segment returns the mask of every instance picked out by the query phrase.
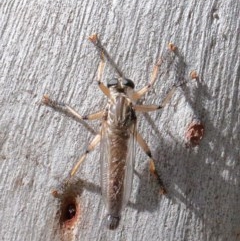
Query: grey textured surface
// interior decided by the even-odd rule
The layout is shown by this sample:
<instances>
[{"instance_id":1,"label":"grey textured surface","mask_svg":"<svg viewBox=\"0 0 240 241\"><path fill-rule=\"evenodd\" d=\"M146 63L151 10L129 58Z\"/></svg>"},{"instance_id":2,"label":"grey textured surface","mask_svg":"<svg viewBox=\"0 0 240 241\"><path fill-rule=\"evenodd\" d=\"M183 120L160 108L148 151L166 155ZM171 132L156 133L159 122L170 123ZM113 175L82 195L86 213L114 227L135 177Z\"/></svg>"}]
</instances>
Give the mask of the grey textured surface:
<instances>
[{"instance_id":1,"label":"grey textured surface","mask_svg":"<svg viewBox=\"0 0 240 241\"><path fill-rule=\"evenodd\" d=\"M191 82L185 87L179 88L170 103L164 110L139 118L138 128L148 142L157 160L157 168L161 173L169 192L168 196L158 196L157 186L149 175L146 156L138 147L136 155L136 170L130 204L123 213L120 227L115 231L109 231L103 228L101 221L104 215L104 210L99 191L99 148L91 154L78 172L78 176L90 183L83 190L80 198L81 212L79 223L71 240L101 240L228 241L240 240L240 206L239 177L240 173L239 100L240 49L239 45L240 27L240 2L235 0L201 1L194 0L186 1L114 1L14 1L2 0L0 4L0 151L0 192L0 240L10 241L33 240L59 240L62 233L58 229L56 215L59 207L58 200L52 197L51 190L60 184L68 174L74 162L83 152L92 135L84 126L44 106L39 105L43 94L48 94L55 99L69 103L82 113L86 114L103 107L106 100L97 87L95 80L99 60L96 50L86 38L93 33L98 33L106 47L127 75L133 79L139 88L148 82L153 65L158 57L166 51L167 43L171 41L179 47L180 55L171 66L163 66L162 74L151 93L146 97L146 103L159 103L173 82L188 78L188 73L194 69L200 74L199 83ZM185 148L184 132L194 116L199 118L205 123L205 135L199 147ZM107 67L104 78L111 78L113 72ZM93 121L92 127L97 131L98 125Z\"/></svg>"}]
</instances>

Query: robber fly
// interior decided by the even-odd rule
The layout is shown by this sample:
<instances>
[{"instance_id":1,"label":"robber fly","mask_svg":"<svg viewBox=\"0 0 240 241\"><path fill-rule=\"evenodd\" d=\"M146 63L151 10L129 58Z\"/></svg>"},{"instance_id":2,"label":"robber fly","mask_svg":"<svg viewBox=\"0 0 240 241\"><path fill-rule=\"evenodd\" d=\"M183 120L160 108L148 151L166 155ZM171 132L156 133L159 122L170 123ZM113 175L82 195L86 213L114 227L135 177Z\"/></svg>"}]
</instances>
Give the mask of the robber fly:
<instances>
[{"instance_id":1,"label":"robber fly","mask_svg":"<svg viewBox=\"0 0 240 241\"><path fill-rule=\"evenodd\" d=\"M143 105L137 104L139 99L146 94L155 82L157 77L161 61L160 59L154 67L149 84L137 91L133 90L135 86L133 81L125 77L122 72L109 55L105 48L102 45L97 35L92 35L89 39L95 46L99 52L101 60L98 70L97 79L100 90L108 97L108 102L105 108L93 114L82 116L76 112L73 108L63 103L60 103L50 99L46 94L43 98L43 103L51 107L74 117L80 120L89 120L100 119L102 122L100 131L90 143L86 151L73 168L70 174L71 177L74 176L77 170L88 154L91 151L100 143L101 147L101 188L107 214L105 218L106 226L110 229L116 229L119 224L122 211L127 204L130 196L133 177L134 161L135 156L134 147L135 141L140 145L149 158L149 165L150 171L159 183L160 187L160 192L164 194L166 190L160 177L155 168L154 160L147 144L137 130L137 121L136 112L148 112L158 110L166 105L174 92L175 88L170 91L161 105ZM102 81L102 77L105 64L106 59L117 73L119 77L111 79L105 87Z\"/></svg>"}]
</instances>

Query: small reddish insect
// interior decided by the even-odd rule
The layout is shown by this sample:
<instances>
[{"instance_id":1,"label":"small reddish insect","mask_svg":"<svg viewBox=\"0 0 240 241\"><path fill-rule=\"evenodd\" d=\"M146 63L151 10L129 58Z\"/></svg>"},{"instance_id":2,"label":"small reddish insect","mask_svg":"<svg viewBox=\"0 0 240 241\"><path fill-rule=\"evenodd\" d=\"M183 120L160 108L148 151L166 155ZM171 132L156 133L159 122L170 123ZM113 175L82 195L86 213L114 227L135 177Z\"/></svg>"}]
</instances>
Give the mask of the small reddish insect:
<instances>
[{"instance_id":1,"label":"small reddish insect","mask_svg":"<svg viewBox=\"0 0 240 241\"><path fill-rule=\"evenodd\" d=\"M186 146L188 147L192 146L193 147L199 145L201 140L202 140L204 133L204 127L203 123L199 120L198 119L194 119L188 126L185 135L185 137L187 141Z\"/></svg>"},{"instance_id":2,"label":"small reddish insect","mask_svg":"<svg viewBox=\"0 0 240 241\"><path fill-rule=\"evenodd\" d=\"M101 181L102 195L105 203L106 211L106 215L105 222L107 227L112 230L118 227L120 220L122 211L127 204L130 196L132 186L135 152L135 142L137 142L149 157L149 167L150 171L159 183L161 193L165 194L166 190L160 177L156 170L152 154L147 144L141 135L137 130L137 121L136 112L149 112L158 110L162 108L168 103L176 88L176 86L169 92L161 105L141 105L136 103L148 92L156 81L158 75L161 59L155 64L149 84L139 90L135 91L135 86L133 81L125 77L123 73L111 58L106 50L102 45L97 35L93 35L88 39L92 42L99 52L101 60L98 70L97 79L98 85L103 94L108 98L108 102L105 108L95 113L85 116L81 116L71 107L63 103L57 102L51 99L46 95L43 96L43 103L48 106L72 116L77 119L82 120L93 120L97 119L101 120L101 128L99 132L90 143L86 151L73 168L70 174L71 177L75 175L79 167L89 153L100 143L101 147ZM111 79L106 86L102 83L102 79L106 59L120 77ZM177 48L172 45L173 51Z\"/></svg>"}]
</instances>

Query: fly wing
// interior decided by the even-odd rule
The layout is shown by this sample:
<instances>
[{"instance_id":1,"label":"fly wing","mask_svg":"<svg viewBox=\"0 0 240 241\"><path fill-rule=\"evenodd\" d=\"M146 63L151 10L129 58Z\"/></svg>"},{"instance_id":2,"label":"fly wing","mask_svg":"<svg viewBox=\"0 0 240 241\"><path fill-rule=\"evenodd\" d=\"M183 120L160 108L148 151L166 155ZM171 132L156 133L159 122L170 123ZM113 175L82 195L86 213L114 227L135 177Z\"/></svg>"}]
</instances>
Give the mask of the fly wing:
<instances>
[{"instance_id":1,"label":"fly wing","mask_svg":"<svg viewBox=\"0 0 240 241\"><path fill-rule=\"evenodd\" d=\"M109 129L106 123L103 123L102 129L101 148L101 182L102 194L105 205L108 213L112 215L119 215L122 210L127 205L131 192L132 185L134 164L135 154L135 139L133 134L135 128L135 124L129 129L115 133L114 131Z\"/></svg>"}]
</instances>

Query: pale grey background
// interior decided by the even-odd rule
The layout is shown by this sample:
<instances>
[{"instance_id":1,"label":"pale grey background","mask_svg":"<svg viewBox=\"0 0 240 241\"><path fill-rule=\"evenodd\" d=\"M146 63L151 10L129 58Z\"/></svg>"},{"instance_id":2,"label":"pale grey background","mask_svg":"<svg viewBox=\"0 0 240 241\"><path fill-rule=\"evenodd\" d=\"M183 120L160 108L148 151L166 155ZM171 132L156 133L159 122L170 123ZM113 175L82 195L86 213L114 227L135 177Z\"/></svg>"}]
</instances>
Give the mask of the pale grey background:
<instances>
[{"instance_id":1,"label":"pale grey background","mask_svg":"<svg viewBox=\"0 0 240 241\"><path fill-rule=\"evenodd\" d=\"M146 155L138 147L136 157L136 170L130 204L123 213L121 223L117 231L108 231L102 225L104 209L99 190L99 148L89 156L77 176L90 183L83 190L81 197L81 218L73 236L70 240L101 240L222 241L231 241L240 240L239 147L240 143L239 132L239 84L240 62L239 58L240 2L235 0L217 0L161 1L155 0L135 1L69 1L1 0L0 5L0 106L1 110L0 125L0 168L1 172L0 187L0 240L10 241L34 240L59 240L61 235L58 229L56 215L58 208L58 200L52 197L51 190L59 185L68 174L74 162L83 152L92 135L84 126L44 106L39 105L43 94L47 94L56 99L67 102L84 114L95 111L104 106L106 100L97 87L95 80L99 60L96 50L87 39L92 33L98 33L106 47L127 75L133 79L138 87L142 87L149 79L153 65L159 55L166 53L167 42L171 41L178 46L180 54L173 64L162 68L162 74L151 93L146 97L146 103L159 103L174 81L186 80L190 71L194 69L200 74L199 83L191 82L185 87L179 88L170 103L164 110L141 117L138 124L140 131L148 142L157 161L157 168L161 173L169 192L168 196L160 197L157 192L157 185L149 175ZM199 118L205 123L205 135L199 147L190 149L185 147L184 133L187 126L195 116ZM104 78L112 78L113 72L107 67ZM96 131L99 125L95 122L91 125Z\"/></svg>"}]
</instances>

